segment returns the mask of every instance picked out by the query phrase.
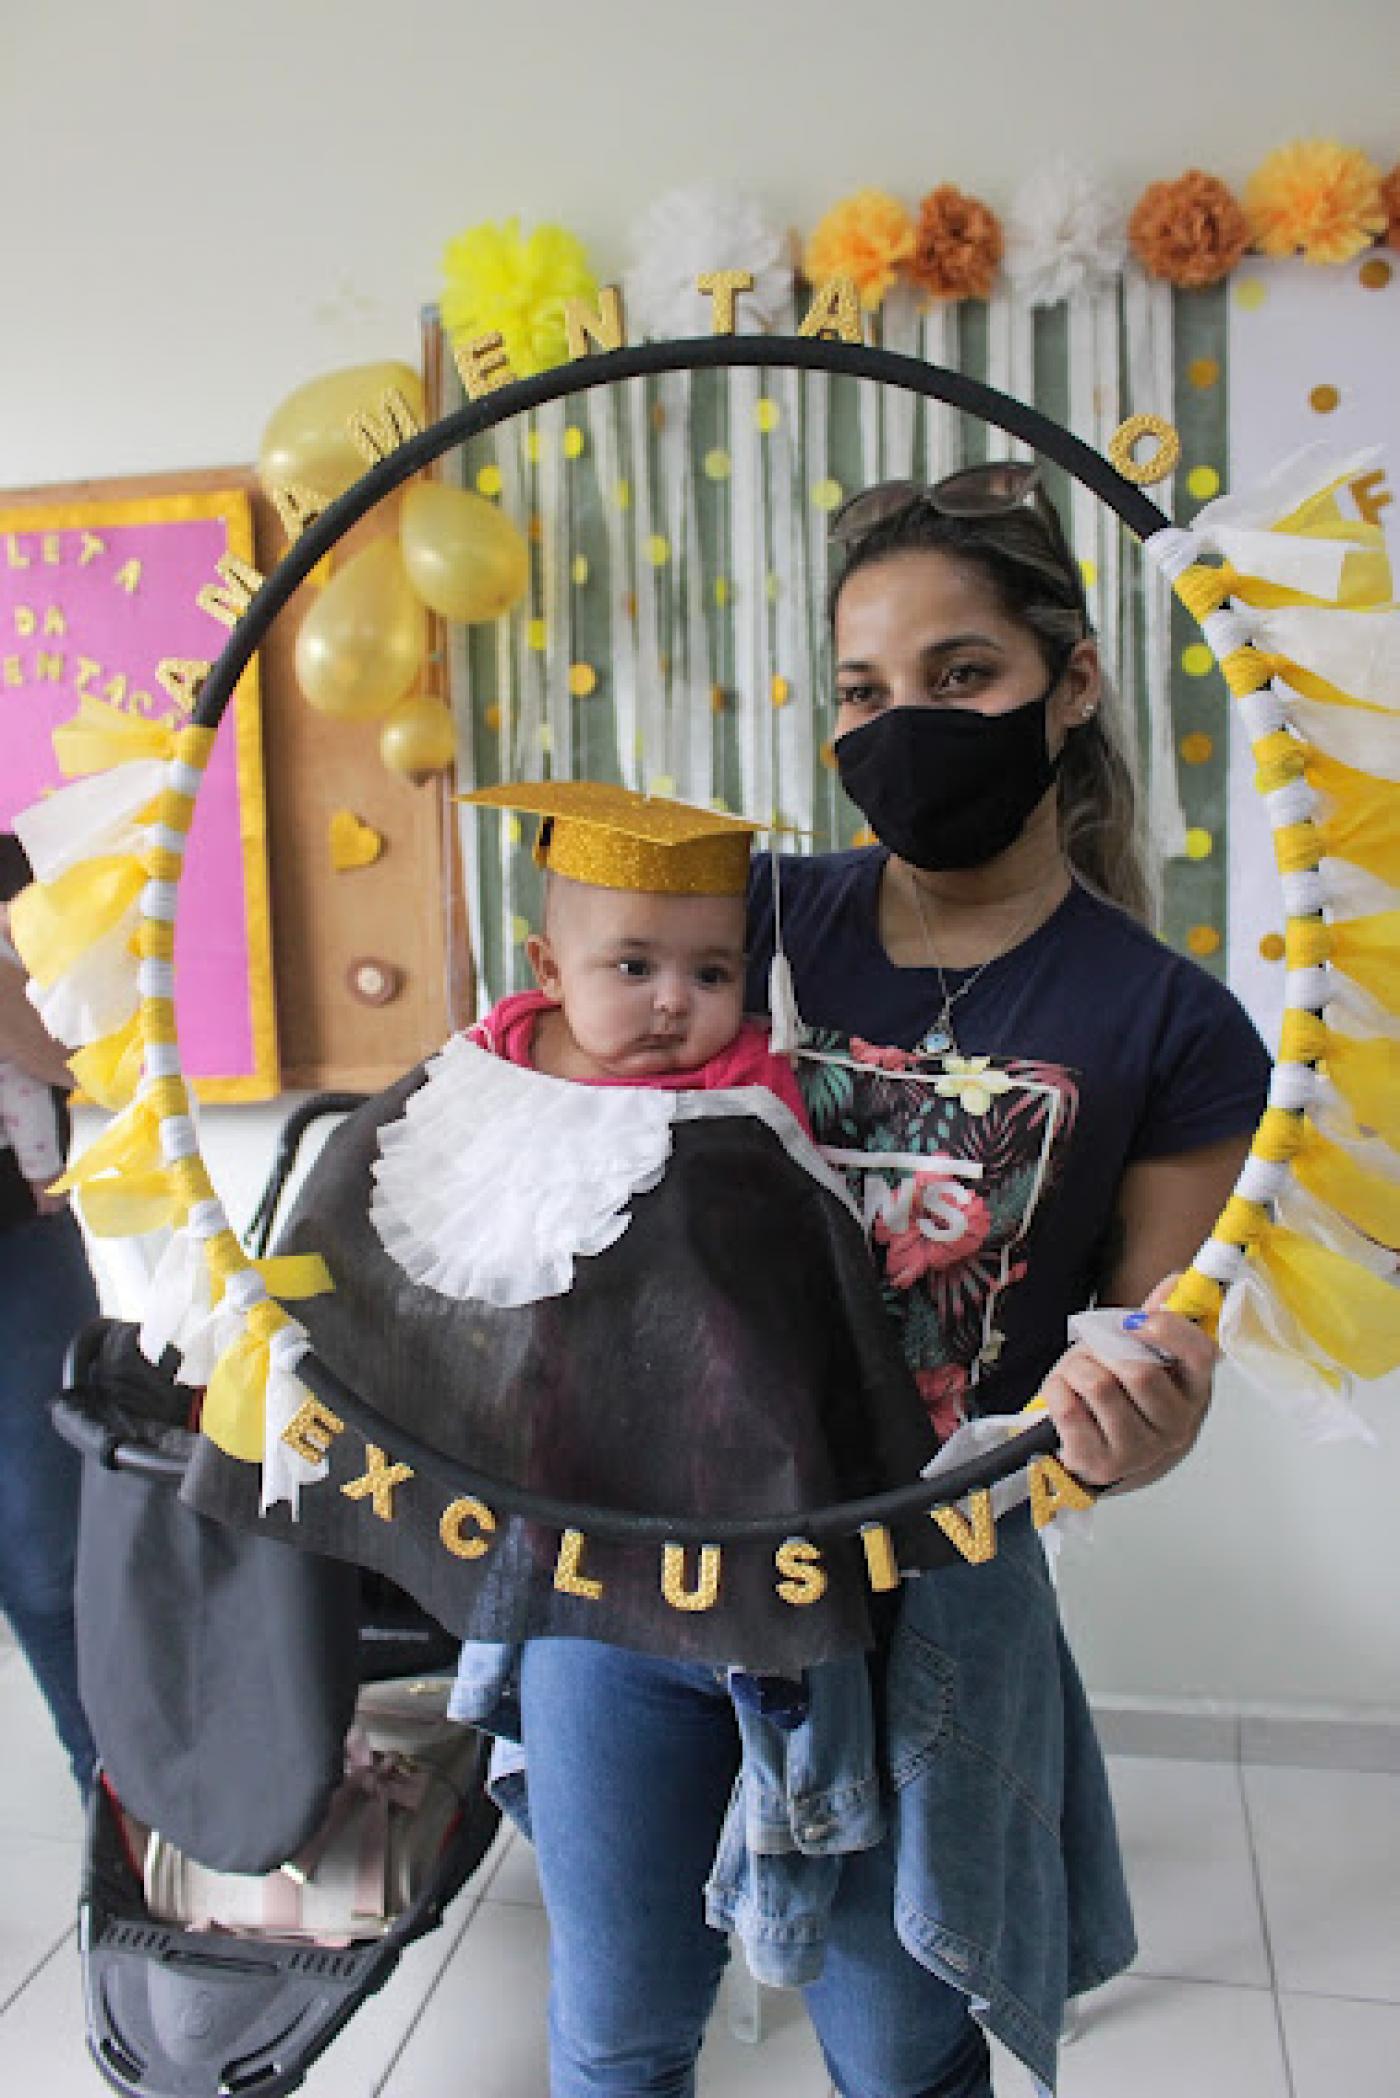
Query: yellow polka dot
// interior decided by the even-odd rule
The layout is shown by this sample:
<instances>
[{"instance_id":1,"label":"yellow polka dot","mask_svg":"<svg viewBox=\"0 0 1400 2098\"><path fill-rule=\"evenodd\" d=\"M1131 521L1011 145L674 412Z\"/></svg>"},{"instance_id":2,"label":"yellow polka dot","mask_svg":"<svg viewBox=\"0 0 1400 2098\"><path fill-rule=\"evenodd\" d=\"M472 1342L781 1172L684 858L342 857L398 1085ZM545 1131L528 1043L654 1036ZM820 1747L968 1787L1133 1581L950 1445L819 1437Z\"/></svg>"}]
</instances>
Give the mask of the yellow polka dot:
<instances>
[{"instance_id":1,"label":"yellow polka dot","mask_svg":"<svg viewBox=\"0 0 1400 2098\"><path fill-rule=\"evenodd\" d=\"M781 589L780 579L776 572L769 571L765 579L765 596L770 603L778 600Z\"/></svg>"},{"instance_id":2,"label":"yellow polka dot","mask_svg":"<svg viewBox=\"0 0 1400 2098\"><path fill-rule=\"evenodd\" d=\"M1090 558L1086 557L1080 560L1079 564L1083 581L1086 589L1092 589L1097 584L1098 574L1096 562Z\"/></svg>"},{"instance_id":3,"label":"yellow polka dot","mask_svg":"<svg viewBox=\"0 0 1400 2098\"><path fill-rule=\"evenodd\" d=\"M574 557L571 563L570 573L573 584L580 587L588 582L590 571L589 563L586 556L579 554Z\"/></svg>"},{"instance_id":4,"label":"yellow polka dot","mask_svg":"<svg viewBox=\"0 0 1400 2098\"><path fill-rule=\"evenodd\" d=\"M829 512L838 508L843 500L844 492L841 483L833 478L826 478L813 485L811 492L811 501L818 510Z\"/></svg>"},{"instance_id":5,"label":"yellow polka dot","mask_svg":"<svg viewBox=\"0 0 1400 2098\"><path fill-rule=\"evenodd\" d=\"M536 430L526 430L523 439L524 456L529 464L536 465L542 461L545 449L543 434Z\"/></svg>"},{"instance_id":6,"label":"yellow polka dot","mask_svg":"<svg viewBox=\"0 0 1400 2098\"><path fill-rule=\"evenodd\" d=\"M1206 644L1197 642L1188 645L1182 650L1181 665L1187 675L1198 678L1209 675L1214 665L1214 658L1211 650Z\"/></svg>"},{"instance_id":7,"label":"yellow polka dot","mask_svg":"<svg viewBox=\"0 0 1400 2098\"><path fill-rule=\"evenodd\" d=\"M787 705L791 698L791 686L789 680L780 675L773 675L770 684L770 695L773 706L777 709Z\"/></svg>"},{"instance_id":8,"label":"yellow polka dot","mask_svg":"<svg viewBox=\"0 0 1400 2098\"><path fill-rule=\"evenodd\" d=\"M596 689L599 678L595 669L591 664L579 662L570 666L568 677L569 692L576 697L589 697Z\"/></svg>"},{"instance_id":9,"label":"yellow polka dot","mask_svg":"<svg viewBox=\"0 0 1400 2098\"><path fill-rule=\"evenodd\" d=\"M878 842L876 835L868 826L862 826L851 835L851 845L858 848L872 846Z\"/></svg>"},{"instance_id":10,"label":"yellow polka dot","mask_svg":"<svg viewBox=\"0 0 1400 2098\"><path fill-rule=\"evenodd\" d=\"M1362 264L1358 274L1360 284L1367 289L1382 289L1391 282L1393 275L1392 265L1383 258L1370 258Z\"/></svg>"},{"instance_id":11,"label":"yellow polka dot","mask_svg":"<svg viewBox=\"0 0 1400 2098\"><path fill-rule=\"evenodd\" d=\"M710 697L711 711L717 714L724 712L728 704L727 695L723 686L717 683L711 686Z\"/></svg>"},{"instance_id":12,"label":"yellow polka dot","mask_svg":"<svg viewBox=\"0 0 1400 2098\"><path fill-rule=\"evenodd\" d=\"M491 732L498 732L500 728L502 719L502 711L499 705L493 704L485 708L483 715L484 724Z\"/></svg>"},{"instance_id":13,"label":"yellow polka dot","mask_svg":"<svg viewBox=\"0 0 1400 2098\"><path fill-rule=\"evenodd\" d=\"M1312 388L1308 396L1309 404L1316 413L1325 414L1335 411L1340 402L1340 393L1334 385L1322 384Z\"/></svg>"},{"instance_id":14,"label":"yellow polka dot","mask_svg":"<svg viewBox=\"0 0 1400 2098\"><path fill-rule=\"evenodd\" d=\"M513 914L511 920L511 937L514 944L522 946L530 935L531 929L528 919L519 914Z\"/></svg>"},{"instance_id":15,"label":"yellow polka dot","mask_svg":"<svg viewBox=\"0 0 1400 2098\"><path fill-rule=\"evenodd\" d=\"M1208 956L1218 951L1221 945L1221 935L1215 927L1205 924L1197 924L1188 931L1186 942L1188 949L1194 956Z\"/></svg>"},{"instance_id":16,"label":"yellow polka dot","mask_svg":"<svg viewBox=\"0 0 1400 2098\"><path fill-rule=\"evenodd\" d=\"M547 623L541 618L532 618L526 622L526 646L533 652L541 653L547 648Z\"/></svg>"},{"instance_id":17,"label":"yellow polka dot","mask_svg":"<svg viewBox=\"0 0 1400 2098\"><path fill-rule=\"evenodd\" d=\"M1261 276L1244 276L1237 279L1233 289L1236 304L1246 310L1256 310L1264 305L1268 297L1268 285Z\"/></svg>"},{"instance_id":18,"label":"yellow polka dot","mask_svg":"<svg viewBox=\"0 0 1400 2098\"><path fill-rule=\"evenodd\" d=\"M723 796L713 796L710 801L710 807L715 811L722 814L729 813L729 804Z\"/></svg>"},{"instance_id":19,"label":"yellow polka dot","mask_svg":"<svg viewBox=\"0 0 1400 2098\"><path fill-rule=\"evenodd\" d=\"M1186 857L1198 861L1211 857L1214 847L1214 840L1212 834L1204 828L1192 827L1186 833L1185 845Z\"/></svg>"},{"instance_id":20,"label":"yellow polka dot","mask_svg":"<svg viewBox=\"0 0 1400 2098\"><path fill-rule=\"evenodd\" d=\"M620 479L614 484L613 499L617 508L625 511L630 507L631 497L630 483L625 479Z\"/></svg>"},{"instance_id":21,"label":"yellow polka dot","mask_svg":"<svg viewBox=\"0 0 1400 2098\"><path fill-rule=\"evenodd\" d=\"M569 424L564 431L562 441L562 449L565 457L572 460L581 456L585 448L585 434L579 426Z\"/></svg>"},{"instance_id":22,"label":"yellow polka dot","mask_svg":"<svg viewBox=\"0 0 1400 2098\"><path fill-rule=\"evenodd\" d=\"M542 724L537 731L537 742L541 751L548 753L553 750L554 740L553 728L548 724Z\"/></svg>"},{"instance_id":23,"label":"yellow polka dot","mask_svg":"<svg viewBox=\"0 0 1400 2098\"><path fill-rule=\"evenodd\" d=\"M531 544L538 545L542 543L543 537L543 521L539 513L531 513L527 523L527 538Z\"/></svg>"},{"instance_id":24,"label":"yellow polka dot","mask_svg":"<svg viewBox=\"0 0 1400 2098\"><path fill-rule=\"evenodd\" d=\"M1216 358L1202 357L1193 360L1188 367L1188 380L1191 385L1200 390L1207 390L1218 382L1220 375L1220 367Z\"/></svg>"},{"instance_id":25,"label":"yellow polka dot","mask_svg":"<svg viewBox=\"0 0 1400 2098\"><path fill-rule=\"evenodd\" d=\"M755 404L754 412L756 425L762 434L770 434L778 428L781 421L781 411L777 402L768 397L761 397Z\"/></svg>"},{"instance_id":26,"label":"yellow polka dot","mask_svg":"<svg viewBox=\"0 0 1400 2098\"><path fill-rule=\"evenodd\" d=\"M825 769L833 772L836 768L836 759L834 745L830 740L820 746L818 755L820 762Z\"/></svg>"},{"instance_id":27,"label":"yellow polka dot","mask_svg":"<svg viewBox=\"0 0 1400 2098\"><path fill-rule=\"evenodd\" d=\"M648 537L645 544L645 557L650 565L657 568L665 566L670 558L670 543L663 535L654 534Z\"/></svg>"},{"instance_id":28,"label":"yellow polka dot","mask_svg":"<svg viewBox=\"0 0 1400 2098\"><path fill-rule=\"evenodd\" d=\"M721 448L713 448L706 453L703 463L704 472L711 481L722 481L729 478L732 468L732 461L729 453Z\"/></svg>"},{"instance_id":29,"label":"yellow polka dot","mask_svg":"<svg viewBox=\"0 0 1400 2098\"><path fill-rule=\"evenodd\" d=\"M1273 962L1283 959L1286 952L1286 943L1282 934L1271 932L1262 936L1258 943L1259 954L1264 960Z\"/></svg>"},{"instance_id":30,"label":"yellow polka dot","mask_svg":"<svg viewBox=\"0 0 1400 2098\"><path fill-rule=\"evenodd\" d=\"M513 814L508 817L506 825L506 833L508 842L513 846L520 844L523 836L523 827L519 817Z\"/></svg>"},{"instance_id":31,"label":"yellow polka dot","mask_svg":"<svg viewBox=\"0 0 1400 2098\"><path fill-rule=\"evenodd\" d=\"M713 587L714 602L718 608L723 609L729 604L731 595L731 587L727 578L719 577L715 579Z\"/></svg>"},{"instance_id":32,"label":"yellow polka dot","mask_svg":"<svg viewBox=\"0 0 1400 2098\"><path fill-rule=\"evenodd\" d=\"M1214 743L1211 735L1198 731L1190 733L1183 737L1179 746L1181 755L1187 764L1198 765L1208 762L1214 752Z\"/></svg>"},{"instance_id":33,"label":"yellow polka dot","mask_svg":"<svg viewBox=\"0 0 1400 2098\"><path fill-rule=\"evenodd\" d=\"M662 774L653 777L648 784L647 793L653 797L660 798L673 798L677 791L677 783L673 776Z\"/></svg>"},{"instance_id":34,"label":"yellow polka dot","mask_svg":"<svg viewBox=\"0 0 1400 2098\"><path fill-rule=\"evenodd\" d=\"M492 463L480 468L475 477L475 485L478 492L486 497L493 497L500 493L503 483L503 478L500 468Z\"/></svg>"},{"instance_id":35,"label":"yellow polka dot","mask_svg":"<svg viewBox=\"0 0 1400 2098\"><path fill-rule=\"evenodd\" d=\"M1207 465L1192 467L1187 476L1187 485L1190 495L1200 501L1208 500L1218 493L1220 486L1220 475L1216 469Z\"/></svg>"}]
</instances>

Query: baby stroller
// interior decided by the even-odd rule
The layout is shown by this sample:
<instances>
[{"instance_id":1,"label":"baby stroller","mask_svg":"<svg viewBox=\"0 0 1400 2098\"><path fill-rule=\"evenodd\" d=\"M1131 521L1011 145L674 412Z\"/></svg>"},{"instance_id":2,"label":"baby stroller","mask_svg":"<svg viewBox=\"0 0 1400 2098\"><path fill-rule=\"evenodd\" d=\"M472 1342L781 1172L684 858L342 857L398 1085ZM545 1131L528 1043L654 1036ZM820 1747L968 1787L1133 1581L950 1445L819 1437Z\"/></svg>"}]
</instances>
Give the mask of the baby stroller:
<instances>
[{"instance_id":1,"label":"baby stroller","mask_svg":"<svg viewBox=\"0 0 1400 2098\"><path fill-rule=\"evenodd\" d=\"M86 1459L76 1581L80 1678L102 1764L88 1812L79 1930L88 2044L104 2079L127 2098L271 2098L291 2091L413 1940L434 1927L491 1845L499 1815L485 1792L486 1742L442 1717L456 1643L399 1590L355 1567L210 1522L180 1502L194 1394L174 1381L174 1357L154 1368L138 1352L135 1327L100 1319L76 1339L54 1422ZM316 1119L357 1104L358 1096L318 1095L290 1117L253 1228L253 1252L263 1252L303 1135Z\"/></svg>"}]
</instances>

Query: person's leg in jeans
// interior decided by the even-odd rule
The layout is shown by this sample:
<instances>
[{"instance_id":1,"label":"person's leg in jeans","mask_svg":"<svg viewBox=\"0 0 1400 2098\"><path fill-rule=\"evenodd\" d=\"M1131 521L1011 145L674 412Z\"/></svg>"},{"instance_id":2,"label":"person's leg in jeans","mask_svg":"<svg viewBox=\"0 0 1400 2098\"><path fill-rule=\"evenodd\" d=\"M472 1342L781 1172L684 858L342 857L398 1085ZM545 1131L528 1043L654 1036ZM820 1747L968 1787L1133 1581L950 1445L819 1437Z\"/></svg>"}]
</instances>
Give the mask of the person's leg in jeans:
<instances>
[{"instance_id":1,"label":"person's leg in jeans","mask_svg":"<svg viewBox=\"0 0 1400 2098\"><path fill-rule=\"evenodd\" d=\"M0 1232L0 1603L47 1702L80 1786L87 1787L96 1755L78 1693L73 1614L73 1583L82 1461L54 1430L47 1407L60 1390L63 1361L69 1340L98 1307L77 1224L65 1214L42 1217Z\"/></svg>"},{"instance_id":2,"label":"person's leg in jeans","mask_svg":"<svg viewBox=\"0 0 1400 2098\"><path fill-rule=\"evenodd\" d=\"M729 1698L712 1670L660 1661L583 1640L553 1639L528 1643L522 1662L522 1703L531 1823L551 1933L551 2097L691 2098L696 2056L725 1961L727 1942L704 1922L703 1894L740 1756Z\"/></svg>"},{"instance_id":3,"label":"person's leg in jeans","mask_svg":"<svg viewBox=\"0 0 1400 2098\"><path fill-rule=\"evenodd\" d=\"M970 2013L967 1998L923 1967L900 1944L893 1925L893 1856L888 1840L876 1849L847 1856L831 1920L826 1960L821 1976L804 1993L835 2086L842 2098L992 2098L988 2045Z\"/></svg>"}]
</instances>

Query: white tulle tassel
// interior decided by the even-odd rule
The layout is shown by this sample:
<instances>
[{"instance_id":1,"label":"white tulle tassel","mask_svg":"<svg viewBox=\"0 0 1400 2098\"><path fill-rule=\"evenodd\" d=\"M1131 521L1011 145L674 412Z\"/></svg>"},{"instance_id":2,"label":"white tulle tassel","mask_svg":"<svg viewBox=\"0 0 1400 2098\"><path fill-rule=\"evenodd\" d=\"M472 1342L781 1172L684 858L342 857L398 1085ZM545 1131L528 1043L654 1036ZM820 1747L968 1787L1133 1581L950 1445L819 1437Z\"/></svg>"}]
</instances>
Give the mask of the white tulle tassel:
<instances>
[{"instance_id":1,"label":"white tulle tassel","mask_svg":"<svg viewBox=\"0 0 1400 2098\"><path fill-rule=\"evenodd\" d=\"M770 965L768 990L770 1023L770 1048L775 1055L793 1055L799 1047L804 1034L797 1002L794 980L783 942L781 891L781 861L775 845L770 857L774 912L774 951Z\"/></svg>"},{"instance_id":2,"label":"white tulle tassel","mask_svg":"<svg viewBox=\"0 0 1400 2098\"><path fill-rule=\"evenodd\" d=\"M84 860L140 852L144 839L137 817L157 799L166 783L167 767L158 760L138 760L77 781L48 795L13 817L13 829L23 845L37 881L49 882Z\"/></svg>"},{"instance_id":3,"label":"white tulle tassel","mask_svg":"<svg viewBox=\"0 0 1400 2098\"><path fill-rule=\"evenodd\" d=\"M46 1029L56 1040L71 1047L85 1046L119 1029L134 1015L140 1001L137 961L132 952L132 941L140 913L135 906L107 934L87 948L77 961L51 984L42 986L31 976L25 993L43 1020Z\"/></svg>"},{"instance_id":4,"label":"white tulle tassel","mask_svg":"<svg viewBox=\"0 0 1400 2098\"><path fill-rule=\"evenodd\" d=\"M307 1399L308 1393L294 1373L310 1346L306 1333L291 1323L274 1334L269 1344L269 1368L265 1397L265 1442L262 1469L260 1508L263 1513L281 1502L287 1503L294 1519L299 1517L300 1488L324 1480L330 1470L327 1460L309 1461L282 1441L283 1433Z\"/></svg>"},{"instance_id":5,"label":"white tulle tassel","mask_svg":"<svg viewBox=\"0 0 1400 2098\"><path fill-rule=\"evenodd\" d=\"M1349 1379L1326 1360L1288 1309L1277 1300L1260 1271L1248 1261L1223 1298L1217 1338L1223 1356L1247 1383L1318 1442L1360 1440L1373 1443L1376 1438L1348 1400Z\"/></svg>"},{"instance_id":6,"label":"white tulle tassel","mask_svg":"<svg viewBox=\"0 0 1400 2098\"><path fill-rule=\"evenodd\" d=\"M1400 709L1400 612L1386 610L1360 611L1329 607L1287 606L1253 611L1251 622L1256 647L1305 668L1354 699L1393 711Z\"/></svg>"},{"instance_id":7,"label":"white tulle tassel","mask_svg":"<svg viewBox=\"0 0 1400 2098\"><path fill-rule=\"evenodd\" d=\"M172 1346L184 1357L215 1312L212 1286L204 1251L206 1241L228 1227L223 1207L214 1200L197 1204L163 1249L151 1280L145 1316L139 1331L139 1347L146 1359L156 1364ZM182 1381L199 1382L204 1380L182 1375Z\"/></svg>"}]
</instances>

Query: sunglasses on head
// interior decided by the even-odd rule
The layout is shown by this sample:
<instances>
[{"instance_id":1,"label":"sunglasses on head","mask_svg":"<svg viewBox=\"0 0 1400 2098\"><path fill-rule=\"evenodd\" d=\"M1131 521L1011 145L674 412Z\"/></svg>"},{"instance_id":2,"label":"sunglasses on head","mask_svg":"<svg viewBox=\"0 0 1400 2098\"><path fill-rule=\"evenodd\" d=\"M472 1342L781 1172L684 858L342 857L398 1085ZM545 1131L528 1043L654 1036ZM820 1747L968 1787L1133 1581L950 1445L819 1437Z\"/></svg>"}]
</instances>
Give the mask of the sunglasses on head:
<instances>
[{"instance_id":1,"label":"sunglasses on head","mask_svg":"<svg viewBox=\"0 0 1400 2098\"><path fill-rule=\"evenodd\" d=\"M834 513L828 536L832 544L847 547L885 522L921 507L947 517L977 518L1009 512L1041 494L1041 472L1036 461L993 461L961 469L928 486L911 480L891 480L857 492Z\"/></svg>"}]
</instances>

